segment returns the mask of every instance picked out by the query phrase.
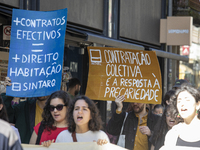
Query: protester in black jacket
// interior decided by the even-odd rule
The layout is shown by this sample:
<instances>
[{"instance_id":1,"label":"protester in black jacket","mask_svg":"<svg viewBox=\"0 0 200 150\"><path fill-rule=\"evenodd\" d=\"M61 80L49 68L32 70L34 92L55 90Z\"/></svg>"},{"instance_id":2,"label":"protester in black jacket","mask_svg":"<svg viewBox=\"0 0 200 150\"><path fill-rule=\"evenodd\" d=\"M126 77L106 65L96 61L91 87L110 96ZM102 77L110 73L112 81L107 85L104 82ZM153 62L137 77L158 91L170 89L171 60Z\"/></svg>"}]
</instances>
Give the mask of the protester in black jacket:
<instances>
[{"instance_id":1,"label":"protester in black jacket","mask_svg":"<svg viewBox=\"0 0 200 150\"><path fill-rule=\"evenodd\" d=\"M124 126L122 133L122 135L125 135L125 148L127 148L131 150L135 149L134 148L142 150L146 150L150 149L151 144L149 141L149 139L153 132L154 127L159 117L159 116L154 114L146 108L146 104L142 103L130 103L131 106L133 111L129 112L125 121ZM122 102L126 99L125 98L122 94L122 96L119 95L115 100L115 102L117 106L116 112L114 113L112 117L109 121L107 127L107 132L110 134L114 135L119 136L126 113L122 111L123 106Z\"/></svg>"}]
</instances>

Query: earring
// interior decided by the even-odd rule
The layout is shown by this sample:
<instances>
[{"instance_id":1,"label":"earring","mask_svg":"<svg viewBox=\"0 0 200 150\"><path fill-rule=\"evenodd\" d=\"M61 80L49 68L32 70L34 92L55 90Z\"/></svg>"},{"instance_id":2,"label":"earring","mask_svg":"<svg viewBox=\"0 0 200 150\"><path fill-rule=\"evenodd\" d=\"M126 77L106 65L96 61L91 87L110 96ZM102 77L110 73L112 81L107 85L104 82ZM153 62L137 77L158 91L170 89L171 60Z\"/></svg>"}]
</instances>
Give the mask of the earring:
<instances>
[{"instance_id":1,"label":"earring","mask_svg":"<svg viewBox=\"0 0 200 150\"><path fill-rule=\"evenodd\" d=\"M180 114L179 115L178 113L177 118L180 118Z\"/></svg>"}]
</instances>

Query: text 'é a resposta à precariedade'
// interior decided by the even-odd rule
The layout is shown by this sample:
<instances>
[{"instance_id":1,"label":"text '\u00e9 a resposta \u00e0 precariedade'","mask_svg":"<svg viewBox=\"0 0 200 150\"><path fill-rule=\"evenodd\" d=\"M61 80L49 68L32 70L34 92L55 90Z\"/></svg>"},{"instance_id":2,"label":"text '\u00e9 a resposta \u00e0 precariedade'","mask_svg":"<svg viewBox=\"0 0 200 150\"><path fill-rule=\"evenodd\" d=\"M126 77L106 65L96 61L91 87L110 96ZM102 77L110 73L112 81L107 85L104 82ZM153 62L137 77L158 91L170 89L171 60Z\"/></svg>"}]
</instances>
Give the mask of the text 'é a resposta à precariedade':
<instances>
[{"instance_id":1,"label":"text '\u00e9 a resposta \u00e0 precariedade'","mask_svg":"<svg viewBox=\"0 0 200 150\"><path fill-rule=\"evenodd\" d=\"M128 98L139 100L143 100L147 98L149 100L147 101L153 100L158 101L157 98L158 97L157 93L160 89L160 84L158 80L153 72L149 74L153 77L149 78L144 78L142 73L141 68L142 67L146 66L147 67L151 65L151 59L148 53L142 52L125 51L115 50L104 50L104 58L106 63L106 76L108 77L106 81L106 86L104 94L104 97L114 97L114 98L118 95L123 95L127 97ZM112 82L109 81L111 80Z\"/></svg>"}]
</instances>

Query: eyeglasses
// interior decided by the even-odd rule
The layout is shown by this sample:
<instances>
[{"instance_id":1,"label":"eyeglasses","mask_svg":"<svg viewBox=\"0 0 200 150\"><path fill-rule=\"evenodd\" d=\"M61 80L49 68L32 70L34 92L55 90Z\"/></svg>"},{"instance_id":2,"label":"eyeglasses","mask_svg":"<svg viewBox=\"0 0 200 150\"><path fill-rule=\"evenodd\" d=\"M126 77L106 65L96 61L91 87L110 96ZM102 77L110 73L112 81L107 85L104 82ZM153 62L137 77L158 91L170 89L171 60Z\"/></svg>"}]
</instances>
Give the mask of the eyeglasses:
<instances>
[{"instance_id":1,"label":"eyeglasses","mask_svg":"<svg viewBox=\"0 0 200 150\"><path fill-rule=\"evenodd\" d=\"M61 111L62 110L64 106L65 106L67 105L59 104L56 106L50 105L49 108L50 111L54 111L55 107L58 111Z\"/></svg>"}]
</instances>

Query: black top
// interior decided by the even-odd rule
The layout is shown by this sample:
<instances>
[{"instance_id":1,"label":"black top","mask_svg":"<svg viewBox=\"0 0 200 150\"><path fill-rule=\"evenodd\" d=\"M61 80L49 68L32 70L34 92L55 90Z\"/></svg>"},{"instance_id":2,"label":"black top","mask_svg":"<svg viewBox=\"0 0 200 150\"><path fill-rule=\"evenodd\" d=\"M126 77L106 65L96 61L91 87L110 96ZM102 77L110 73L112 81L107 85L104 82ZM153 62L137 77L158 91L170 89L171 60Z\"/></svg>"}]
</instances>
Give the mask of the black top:
<instances>
[{"instance_id":1,"label":"black top","mask_svg":"<svg viewBox=\"0 0 200 150\"><path fill-rule=\"evenodd\" d=\"M168 131L168 129L164 130L162 134L158 137L157 138L156 140L154 137L155 135L156 137L155 133L155 132L154 132L153 136L150 136L152 137L148 140L153 144L154 148L154 150L158 150L164 145L165 137ZM155 129L157 126L155 126L154 130L155 131Z\"/></svg>"},{"instance_id":2,"label":"black top","mask_svg":"<svg viewBox=\"0 0 200 150\"><path fill-rule=\"evenodd\" d=\"M125 148L132 150L134 149L134 147L135 137L138 125L138 117L136 117L135 113L132 111L133 112L129 112L125 122L124 125L124 127L122 133L126 137L125 140ZM112 135L118 136L118 138L116 142L118 141L120 132L122 127L123 122L125 117L125 112L118 114L115 112L112 116L112 117L109 121L107 127L107 132ZM147 125L152 132L154 129L154 127L157 121L160 117L159 116L154 114L150 111L148 111ZM151 147L151 143L152 142L148 141L149 150ZM149 136L148 137L149 139Z\"/></svg>"},{"instance_id":3,"label":"black top","mask_svg":"<svg viewBox=\"0 0 200 150\"><path fill-rule=\"evenodd\" d=\"M195 142L189 142L182 140L179 136L177 140L176 146L180 146L193 147L200 147L200 140Z\"/></svg>"}]
</instances>

